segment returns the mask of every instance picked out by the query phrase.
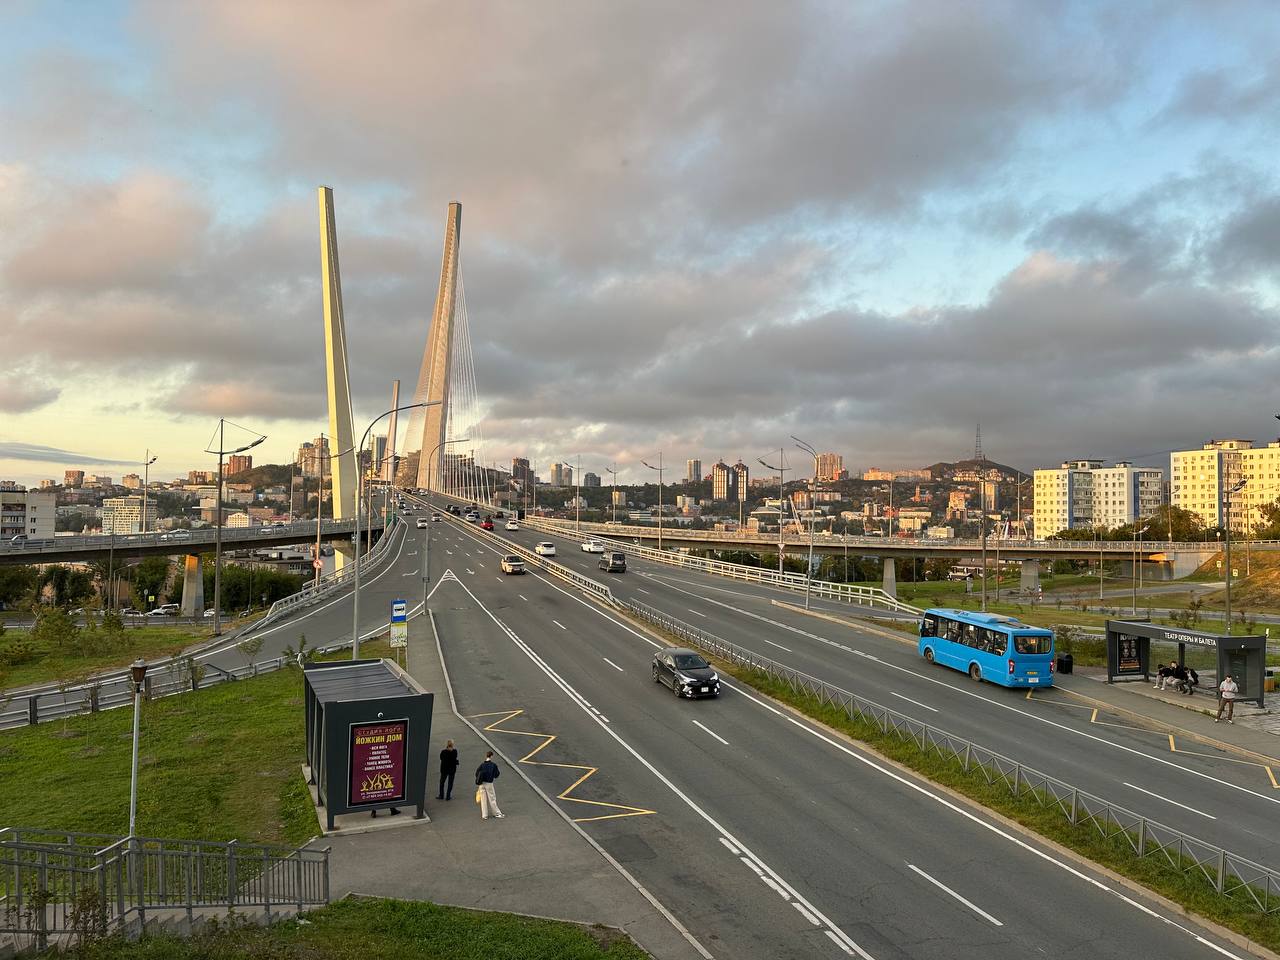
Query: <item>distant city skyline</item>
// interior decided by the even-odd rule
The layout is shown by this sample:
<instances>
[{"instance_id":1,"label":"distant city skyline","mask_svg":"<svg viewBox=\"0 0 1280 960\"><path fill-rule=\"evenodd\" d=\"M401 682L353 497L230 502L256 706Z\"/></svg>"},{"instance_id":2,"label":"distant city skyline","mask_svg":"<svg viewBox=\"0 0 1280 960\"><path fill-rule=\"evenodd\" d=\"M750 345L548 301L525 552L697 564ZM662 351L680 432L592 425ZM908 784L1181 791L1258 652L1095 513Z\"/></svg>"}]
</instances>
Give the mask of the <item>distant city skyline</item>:
<instances>
[{"instance_id":1,"label":"distant city skyline","mask_svg":"<svg viewBox=\"0 0 1280 960\"><path fill-rule=\"evenodd\" d=\"M1274 282L1280 182L1270 153L1280 115L1279 22L1271 2L1137 4L813 3L801 9L755 0L727 20L716 7L680 8L678 56L639 55L672 47L672 12L660 3L621 13L513 5L496 32L486 5L450 7L448 32L429 3L368 14L356 5L336 5L322 18L287 3L267 18L252 4L117 3L0 6L0 213L14 225L0 243L0 327L10 334L0 397L0 475L32 484L74 466L119 475L137 471L150 448L160 477L212 465L201 453L219 416L268 435L254 461L288 463L299 440L327 430L315 188L334 188L356 433L385 409L392 379L414 384L436 295L442 218L453 200L467 207L462 264L487 463L581 456L583 470L613 465L634 482L660 449L674 479L688 458L769 457L795 433L853 468L907 469L966 456L980 420L986 456L1025 471L1083 457L1169 467L1167 453L1223 436L1274 439L1272 397L1256 412L1247 403L1280 364L1280 294ZM297 52L342 49L341 72ZM494 76L520 80L495 96Z\"/></svg>"}]
</instances>

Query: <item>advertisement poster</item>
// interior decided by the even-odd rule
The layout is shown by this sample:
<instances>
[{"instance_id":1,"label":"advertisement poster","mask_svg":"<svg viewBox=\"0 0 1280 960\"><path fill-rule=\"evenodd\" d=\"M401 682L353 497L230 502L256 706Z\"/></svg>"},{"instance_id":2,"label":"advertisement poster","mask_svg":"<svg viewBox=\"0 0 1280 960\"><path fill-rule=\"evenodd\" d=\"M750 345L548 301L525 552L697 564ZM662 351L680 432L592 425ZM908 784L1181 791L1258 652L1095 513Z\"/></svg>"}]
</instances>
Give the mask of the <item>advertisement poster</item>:
<instances>
[{"instance_id":1,"label":"advertisement poster","mask_svg":"<svg viewBox=\"0 0 1280 960\"><path fill-rule=\"evenodd\" d=\"M1139 654L1139 646L1137 638L1122 635L1119 639L1119 674L1141 673L1142 669Z\"/></svg>"},{"instance_id":2,"label":"advertisement poster","mask_svg":"<svg viewBox=\"0 0 1280 960\"><path fill-rule=\"evenodd\" d=\"M351 725L349 806L390 802L403 800L405 795L405 743L407 728L407 719Z\"/></svg>"}]
</instances>

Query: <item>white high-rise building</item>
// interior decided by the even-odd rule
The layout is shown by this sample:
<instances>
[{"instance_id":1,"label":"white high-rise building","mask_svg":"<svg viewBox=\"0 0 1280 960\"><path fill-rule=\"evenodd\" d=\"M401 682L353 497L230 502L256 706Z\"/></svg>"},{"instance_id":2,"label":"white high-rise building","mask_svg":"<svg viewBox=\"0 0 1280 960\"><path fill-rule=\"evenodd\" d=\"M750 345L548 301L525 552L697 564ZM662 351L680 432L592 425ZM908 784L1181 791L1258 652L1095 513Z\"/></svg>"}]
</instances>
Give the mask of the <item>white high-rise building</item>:
<instances>
[{"instance_id":1,"label":"white high-rise building","mask_svg":"<svg viewBox=\"0 0 1280 960\"><path fill-rule=\"evenodd\" d=\"M17 535L24 535L31 539L45 539L54 537L56 513L56 493L29 491L17 484L13 484L14 489L0 490L0 540L8 540Z\"/></svg>"},{"instance_id":2,"label":"white high-rise building","mask_svg":"<svg viewBox=\"0 0 1280 960\"><path fill-rule=\"evenodd\" d=\"M686 462L686 482L691 483L695 483L702 480L702 463L700 459L688 459Z\"/></svg>"},{"instance_id":3,"label":"white high-rise building","mask_svg":"<svg viewBox=\"0 0 1280 960\"><path fill-rule=\"evenodd\" d=\"M142 512L143 498L138 496L115 498L105 498L102 503L102 530L104 534L133 534L142 532ZM155 530L157 517L157 504L153 498L146 503L147 530Z\"/></svg>"},{"instance_id":4,"label":"white high-rise building","mask_svg":"<svg viewBox=\"0 0 1280 960\"><path fill-rule=\"evenodd\" d=\"M1258 507L1275 501L1280 495L1280 439L1262 448L1254 448L1252 440L1234 439L1210 440L1200 450L1178 451L1171 454L1170 498L1172 505L1197 514L1209 528L1225 526L1227 497L1231 499L1231 526L1233 533L1242 534L1259 522ZM1243 479L1246 485L1233 495L1228 492Z\"/></svg>"},{"instance_id":5,"label":"white high-rise building","mask_svg":"<svg viewBox=\"0 0 1280 960\"><path fill-rule=\"evenodd\" d=\"M1059 469L1035 469L1033 481L1033 519L1035 536L1043 538L1067 529L1108 529L1132 523L1139 518L1153 516L1163 504L1163 471L1157 468L1137 467L1124 461L1107 468L1101 460L1065 461Z\"/></svg>"}]
</instances>

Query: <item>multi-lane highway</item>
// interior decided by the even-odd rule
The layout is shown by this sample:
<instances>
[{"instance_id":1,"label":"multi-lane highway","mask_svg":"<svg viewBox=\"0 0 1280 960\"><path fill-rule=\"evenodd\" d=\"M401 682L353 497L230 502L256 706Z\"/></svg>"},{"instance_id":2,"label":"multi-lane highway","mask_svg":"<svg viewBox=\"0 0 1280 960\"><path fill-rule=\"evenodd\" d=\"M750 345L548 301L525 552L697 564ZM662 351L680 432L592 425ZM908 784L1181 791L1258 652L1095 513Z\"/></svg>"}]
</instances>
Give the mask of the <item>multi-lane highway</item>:
<instances>
[{"instance_id":1,"label":"multi-lane highway","mask_svg":"<svg viewBox=\"0 0 1280 960\"><path fill-rule=\"evenodd\" d=\"M501 541L451 519L432 526L432 608L460 707L512 758L525 758L525 770L673 912L712 955L728 957L978 957L1163 955L1173 957L1240 956L1237 950L1182 921L1172 922L1154 906L913 777L806 723L730 681L720 700L680 701L649 678L655 641L611 612L536 572L516 578L500 572ZM646 603L679 604L690 620L741 615L707 600L748 608L756 598L713 593L687 576L672 585L641 565L609 581L616 592L641 591ZM875 667L845 635L843 648L744 616L778 657L811 648L848 659L855 674ZM909 674L887 668L873 684L886 700L894 691L949 713L960 691L903 686ZM598 560L562 538L559 559L586 572ZM514 536L527 546L546 535L523 531ZM994 727L1000 706L987 706Z\"/></svg>"},{"instance_id":2,"label":"multi-lane highway","mask_svg":"<svg viewBox=\"0 0 1280 960\"><path fill-rule=\"evenodd\" d=\"M516 534L496 531L529 547L542 539L556 542L559 562L609 584L616 597L634 599L768 657L985 746L1179 830L1267 864L1280 864L1280 837L1273 827L1280 814L1280 771L1192 741L1170 740L1168 733L1143 728L1057 691L1019 691L973 682L961 673L924 664L909 637L874 628L860 629L817 619L772 603L796 604L794 594L628 557L628 573L608 575L598 570L598 555L583 553L580 540L525 528Z\"/></svg>"}]
</instances>

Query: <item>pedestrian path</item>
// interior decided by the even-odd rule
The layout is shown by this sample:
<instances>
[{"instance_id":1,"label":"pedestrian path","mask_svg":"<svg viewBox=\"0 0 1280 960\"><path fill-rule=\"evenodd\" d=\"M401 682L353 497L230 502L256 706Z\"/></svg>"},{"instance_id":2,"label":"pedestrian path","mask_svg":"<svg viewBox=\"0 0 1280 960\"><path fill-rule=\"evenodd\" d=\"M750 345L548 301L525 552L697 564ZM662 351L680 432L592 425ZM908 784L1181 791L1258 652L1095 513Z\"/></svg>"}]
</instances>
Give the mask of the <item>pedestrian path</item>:
<instances>
[{"instance_id":1,"label":"pedestrian path","mask_svg":"<svg viewBox=\"0 0 1280 960\"><path fill-rule=\"evenodd\" d=\"M318 843L331 845L331 891L335 900L350 893L426 901L469 908L510 912L615 927L626 931L643 948L659 960L697 958L699 954L645 896L608 862L515 771L499 760L502 773L495 787L504 819L482 820L475 799L474 772L491 746L455 715L429 620L422 616L410 621L407 669L417 682L435 694L427 788L429 822L408 830L390 830L321 839ZM451 801L435 800L439 776L438 754L450 738L459 750L460 765Z\"/></svg>"}]
</instances>

